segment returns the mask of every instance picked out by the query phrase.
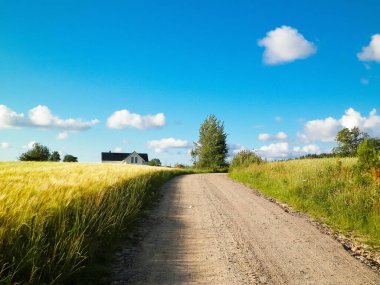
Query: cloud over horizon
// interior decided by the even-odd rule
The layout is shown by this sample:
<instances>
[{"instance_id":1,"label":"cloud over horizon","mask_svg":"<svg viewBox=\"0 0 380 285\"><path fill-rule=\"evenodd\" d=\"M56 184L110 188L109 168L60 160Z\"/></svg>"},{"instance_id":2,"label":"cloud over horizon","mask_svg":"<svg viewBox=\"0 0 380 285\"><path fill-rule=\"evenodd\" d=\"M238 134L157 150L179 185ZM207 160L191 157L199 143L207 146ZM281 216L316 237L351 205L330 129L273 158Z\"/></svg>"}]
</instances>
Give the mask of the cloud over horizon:
<instances>
[{"instance_id":1,"label":"cloud over horizon","mask_svg":"<svg viewBox=\"0 0 380 285\"><path fill-rule=\"evenodd\" d=\"M107 124L108 128L121 129L127 127L133 127L139 129L143 129L158 128L164 126L166 123L165 115L162 113L158 113L155 115L141 115L136 113L132 113L125 109L123 110L115 111L107 120Z\"/></svg>"},{"instance_id":2,"label":"cloud over horizon","mask_svg":"<svg viewBox=\"0 0 380 285\"><path fill-rule=\"evenodd\" d=\"M314 43L307 41L302 34L299 33L297 29L285 25L268 32L265 38L259 40L258 45L265 48L263 56L263 62L269 65L273 65L292 62L298 59L304 59L316 53L317 49Z\"/></svg>"},{"instance_id":3,"label":"cloud over horizon","mask_svg":"<svg viewBox=\"0 0 380 285\"><path fill-rule=\"evenodd\" d=\"M39 105L29 110L27 117L22 113L17 113L4 105L0 105L0 128L9 128L32 127L48 129L54 129L76 131L81 131L89 129L99 123L99 120L95 119L88 121L84 121L80 119L62 119L58 117L53 115L51 111L47 106L43 105Z\"/></svg>"},{"instance_id":4,"label":"cloud over horizon","mask_svg":"<svg viewBox=\"0 0 380 285\"><path fill-rule=\"evenodd\" d=\"M147 147L153 149L156 153L160 153L166 151L170 149L190 149L192 145L186 140L177 139L170 137L172 138L165 138L158 140L147 141Z\"/></svg>"},{"instance_id":5,"label":"cloud over horizon","mask_svg":"<svg viewBox=\"0 0 380 285\"><path fill-rule=\"evenodd\" d=\"M326 142L330 142L334 141L336 136L337 132L344 128L353 129L351 128L358 127L362 131L366 132L373 136L380 137L380 116L377 114L376 109L372 109L367 117L361 115L361 113L357 111L352 108L348 108L339 120L332 117L328 117L324 119L320 119L308 121L304 124L303 132L298 133L298 137L305 142L319 141Z\"/></svg>"},{"instance_id":6,"label":"cloud over horizon","mask_svg":"<svg viewBox=\"0 0 380 285\"><path fill-rule=\"evenodd\" d=\"M302 146L293 146L292 148L288 142L277 142L279 143L274 143L260 147L256 152L261 156L269 160L284 159L296 157L309 154L318 154L322 153L321 147L315 144L310 144Z\"/></svg>"},{"instance_id":7,"label":"cloud over horizon","mask_svg":"<svg viewBox=\"0 0 380 285\"><path fill-rule=\"evenodd\" d=\"M371 38L371 40L368 46L363 46L362 51L357 54L358 59L361 61L374 61L378 63L380 63L380 34L374 34Z\"/></svg>"}]
</instances>

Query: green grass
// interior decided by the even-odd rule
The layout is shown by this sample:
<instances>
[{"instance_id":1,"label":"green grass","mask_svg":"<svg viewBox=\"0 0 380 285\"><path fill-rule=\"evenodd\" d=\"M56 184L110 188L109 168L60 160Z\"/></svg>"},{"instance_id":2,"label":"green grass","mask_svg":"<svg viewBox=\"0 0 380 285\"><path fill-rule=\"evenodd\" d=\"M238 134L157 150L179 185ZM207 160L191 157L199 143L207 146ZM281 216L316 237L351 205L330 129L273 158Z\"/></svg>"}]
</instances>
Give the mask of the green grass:
<instances>
[{"instance_id":1,"label":"green grass","mask_svg":"<svg viewBox=\"0 0 380 285\"><path fill-rule=\"evenodd\" d=\"M370 174L359 174L354 170L355 158L343 159L327 158L325 159L308 159L266 163L239 168L235 168L230 171L230 177L262 192L267 195L287 203L296 209L308 213L320 221L328 224L334 228L353 235L357 238L372 245L376 251L380 249L380 184L372 181Z\"/></svg>"},{"instance_id":2,"label":"green grass","mask_svg":"<svg viewBox=\"0 0 380 285\"><path fill-rule=\"evenodd\" d=\"M31 284L54 283L67 283L85 268L103 247L127 229L138 216L143 206L153 199L159 186L175 175L186 173L182 170L142 166L120 165L20 162L0 163L0 284L27 283Z\"/></svg>"}]
</instances>

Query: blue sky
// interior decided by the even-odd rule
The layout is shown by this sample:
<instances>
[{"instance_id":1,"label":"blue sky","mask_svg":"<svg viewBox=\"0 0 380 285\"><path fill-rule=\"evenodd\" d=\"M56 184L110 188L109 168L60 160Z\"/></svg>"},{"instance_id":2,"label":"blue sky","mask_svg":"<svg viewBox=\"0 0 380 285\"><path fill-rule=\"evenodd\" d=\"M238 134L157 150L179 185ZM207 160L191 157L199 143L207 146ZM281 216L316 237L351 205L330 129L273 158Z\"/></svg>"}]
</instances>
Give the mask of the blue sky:
<instances>
[{"instance_id":1,"label":"blue sky","mask_svg":"<svg viewBox=\"0 0 380 285\"><path fill-rule=\"evenodd\" d=\"M354 1L131 1L35 1L0 1L0 160L15 160L33 140L46 145L52 149L78 156L80 161L99 162L101 151L116 150L146 152L152 157L158 157L166 164L191 163L187 153L193 141L197 140L199 126L208 114L213 113L224 122L232 152L241 149L255 149L268 159L277 159L314 152L328 151L333 145L333 134L342 127L358 126L373 135L380 136L380 116L372 110L380 110L380 2L375 0Z\"/></svg>"}]
</instances>

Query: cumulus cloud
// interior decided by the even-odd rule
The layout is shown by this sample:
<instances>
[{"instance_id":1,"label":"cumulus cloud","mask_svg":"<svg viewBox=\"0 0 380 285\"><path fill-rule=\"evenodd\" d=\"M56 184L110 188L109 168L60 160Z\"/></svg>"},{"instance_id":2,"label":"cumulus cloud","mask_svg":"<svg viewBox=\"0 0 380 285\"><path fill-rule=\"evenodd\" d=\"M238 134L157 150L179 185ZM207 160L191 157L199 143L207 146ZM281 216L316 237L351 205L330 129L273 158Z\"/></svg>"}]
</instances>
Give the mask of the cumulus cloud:
<instances>
[{"instance_id":1,"label":"cumulus cloud","mask_svg":"<svg viewBox=\"0 0 380 285\"><path fill-rule=\"evenodd\" d=\"M229 154L230 158L231 157L240 152L241 151L246 150L246 149L243 145L237 144L232 144L228 146Z\"/></svg>"},{"instance_id":2,"label":"cumulus cloud","mask_svg":"<svg viewBox=\"0 0 380 285\"><path fill-rule=\"evenodd\" d=\"M304 155L311 154L318 154L322 153L321 147L315 144L310 144L302 146L296 146L292 147L286 142L278 142L280 143L275 143L263 146L257 150L257 153L264 158L270 160L285 159Z\"/></svg>"},{"instance_id":3,"label":"cumulus cloud","mask_svg":"<svg viewBox=\"0 0 380 285\"><path fill-rule=\"evenodd\" d=\"M11 147L10 143L6 142L1 142L0 144L0 148L3 149L7 149Z\"/></svg>"},{"instance_id":4,"label":"cumulus cloud","mask_svg":"<svg viewBox=\"0 0 380 285\"><path fill-rule=\"evenodd\" d=\"M368 46L363 47L361 52L357 54L358 59L361 61L374 61L380 63L380 34L376 34L371 37L371 40Z\"/></svg>"},{"instance_id":5,"label":"cumulus cloud","mask_svg":"<svg viewBox=\"0 0 380 285\"><path fill-rule=\"evenodd\" d=\"M120 153L124 151L123 150L121 147L115 147L114 152Z\"/></svg>"},{"instance_id":6,"label":"cumulus cloud","mask_svg":"<svg viewBox=\"0 0 380 285\"><path fill-rule=\"evenodd\" d=\"M96 119L89 121L84 121L80 119L62 119L53 115L51 111L48 107L43 105L39 105L29 111L27 117L21 113L19 114L4 105L0 105L0 128L30 127L36 127L50 129L58 129L76 131L80 131L88 129L100 122Z\"/></svg>"},{"instance_id":7,"label":"cumulus cloud","mask_svg":"<svg viewBox=\"0 0 380 285\"><path fill-rule=\"evenodd\" d=\"M363 131L368 133L373 136L380 137L380 117L374 108L367 117L361 115L361 113L357 111L352 108L350 108L345 111L345 113L340 119L336 119L332 117L330 117L323 119L309 121L305 123L304 127L303 132L299 133L298 135L301 140L305 142L318 141L326 142L330 142L334 141L337 132L343 128L347 128L352 129L353 127L357 127Z\"/></svg>"},{"instance_id":8,"label":"cumulus cloud","mask_svg":"<svg viewBox=\"0 0 380 285\"><path fill-rule=\"evenodd\" d=\"M3 128L9 128L21 126L25 123L25 119L24 114L19 114L15 112L6 106L4 105L0 105L0 129Z\"/></svg>"},{"instance_id":9,"label":"cumulus cloud","mask_svg":"<svg viewBox=\"0 0 380 285\"><path fill-rule=\"evenodd\" d=\"M288 157L289 153L289 144L286 142L278 142L280 143L275 143L263 146L258 149L258 153L264 157L266 158L273 159L277 159L284 158Z\"/></svg>"},{"instance_id":10,"label":"cumulus cloud","mask_svg":"<svg viewBox=\"0 0 380 285\"><path fill-rule=\"evenodd\" d=\"M83 121L80 119L62 119L53 115L51 111L48 107L43 105L39 105L29 111L29 121L32 126L34 126L51 129L60 129L77 131L86 130L99 123L99 120L95 119L90 121Z\"/></svg>"},{"instance_id":11,"label":"cumulus cloud","mask_svg":"<svg viewBox=\"0 0 380 285\"><path fill-rule=\"evenodd\" d=\"M315 53L317 49L313 43L306 40L303 35L299 33L297 29L287 26L283 26L268 32L265 38L259 40L258 45L265 48L263 59L264 63L267 64L272 65L290 62L294 61L298 59L303 59L308 57Z\"/></svg>"},{"instance_id":12,"label":"cumulus cloud","mask_svg":"<svg viewBox=\"0 0 380 285\"><path fill-rule=\"evenodd\" d=\"M68 132L62 132L58 134L56 138L59 140L66 140L69 136Z\"/></svg>"},{"instance_id":13,"label":"cumulus cloud","mask_svg":"<svg viewBox=\"0 0 380 285\"><path fill-rule=\"evenodd\" d=\"M147 142L147 146L152 149L157 153L160 153L169 149L187 149L191 147L191 145L188 141L172 138L164 138L160 140L155 140L149 141Z\"/></svg>"},{"instance_id":14,"label":"cumulus cloud","mask_svg":"<svg viewBox=\"0 0 380 285\"><path fill-rule=\"evenodd\" d=\"M27 145L22 146L22 148L30 150L31 149L33 149L34 145L38 142L34 141L30 141Z\"/></svg>"},{"instance_id":15,"label":"cumulus cloud","mask_svg":"<svg viewBox=\"0 0 380 285\"><path fill-rule=\"evenodd\" d=\"M320 146L319 146L315 144L311 144L303 146L298 146L293 148L293 153L296 155L301 154L299 155L314 154L319 154L322 152Z\"/></svg>"},{"instance_id":16,"label":"cumulus cloud","mask_svg":"<svg viewBox=\"0 0 380 285\"><path fill-rule=\"evenodd\" d=\"M142 115L134 113L130 113L128 110L124 109L124 110L115 111L107 120L107 126L110 128L121 129L128 126L140 129L145 129L161 127L165 125L165 116L162 112L155 115Z\"/></svg>"},{"instance_id":17,"label":"cumulus cloud","mask_svg":"<svg viewBox=\"0 0 380 285\"><path fill-rule=\"evenodd\" d=\"M298 134L298 137L303 141L307 142L316 141L329 142L334 141L335 137L337 133L342 127L338 120L331 117L327 117L329 118L308 121L305 123L303 132Z\"/></svg>"},{"instance_id":18,"label":"cumulus cloud","mask_svg":"<svg viewBox=\"0 0 380 285\"><path fill-rule=\"evenodd\" d=\"M273 135L265 133L262 133L258 135L258 139L264 141L282 141L287 139L288 137L286 133L282 132L278 132L277 134Z\"/></svg>"}]
</instances>

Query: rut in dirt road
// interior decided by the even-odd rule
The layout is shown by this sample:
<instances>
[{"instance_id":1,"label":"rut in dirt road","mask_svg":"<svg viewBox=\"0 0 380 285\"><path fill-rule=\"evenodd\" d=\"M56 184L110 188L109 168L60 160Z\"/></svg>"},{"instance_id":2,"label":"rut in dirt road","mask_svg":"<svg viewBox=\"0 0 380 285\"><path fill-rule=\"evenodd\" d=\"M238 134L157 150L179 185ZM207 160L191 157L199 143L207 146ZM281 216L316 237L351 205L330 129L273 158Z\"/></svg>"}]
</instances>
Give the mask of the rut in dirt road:
<instances>
[{"instance_id":1,"label":"rut in dirt road","mask_svg":"<svg viewBox=\"0 0 380 285\"><path fill-rule=\"evenodd\" d=\"M224 174L185 175L173 179L162 188L162 198L159 205L153 212L151 217L141 229L144 237L135 249L127 245L118 254L117 262L113 268L113 284L380 284L380 276L349 255L338 242L323 234L303 218L285 212L278 206L256 195L252 190L232 181Z\"/></svg>"}]
</instances>

